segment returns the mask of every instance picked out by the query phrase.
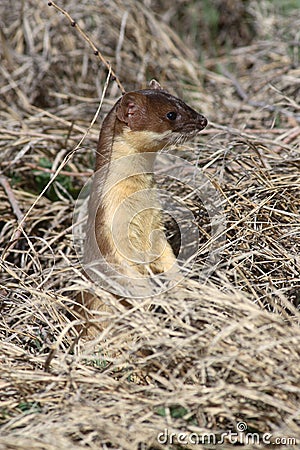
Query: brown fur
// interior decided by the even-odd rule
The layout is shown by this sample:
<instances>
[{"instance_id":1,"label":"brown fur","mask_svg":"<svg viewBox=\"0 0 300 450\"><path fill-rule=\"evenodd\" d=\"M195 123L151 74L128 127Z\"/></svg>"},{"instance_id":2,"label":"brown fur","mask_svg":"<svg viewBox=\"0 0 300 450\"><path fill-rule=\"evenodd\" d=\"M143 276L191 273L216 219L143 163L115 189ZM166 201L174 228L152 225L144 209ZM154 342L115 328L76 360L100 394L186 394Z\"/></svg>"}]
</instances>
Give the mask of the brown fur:
<instances>
[{"instance_id":1,"label":"brown fur","mask_svg":"<svg viewBox=\"0 0 300 450\"><path fill-rule=\"evenodd\" d=\"M204 117L193 110L183 102L162 89L157 82L152 82L151 89L129 92L118 101L105 119L100 134L96 159L95 173L88 207L89 211L85 249L85 264L93 264L102 258L124 275L130 277L148 277L151 272L155 274L176 270L176 259L170 246L165 237L159 206L155 193L155 181L153 177L154 154L150 153L159 151L167 145L196 134L204 128L207 122ZM79 301L89 308L101 309L101 300L96 301L89 296L87 302L84 297ZM101 272L101 265L96 268ZM134 171L131 167L131 161L134 166Z\"/></svg>"}]
</instances>

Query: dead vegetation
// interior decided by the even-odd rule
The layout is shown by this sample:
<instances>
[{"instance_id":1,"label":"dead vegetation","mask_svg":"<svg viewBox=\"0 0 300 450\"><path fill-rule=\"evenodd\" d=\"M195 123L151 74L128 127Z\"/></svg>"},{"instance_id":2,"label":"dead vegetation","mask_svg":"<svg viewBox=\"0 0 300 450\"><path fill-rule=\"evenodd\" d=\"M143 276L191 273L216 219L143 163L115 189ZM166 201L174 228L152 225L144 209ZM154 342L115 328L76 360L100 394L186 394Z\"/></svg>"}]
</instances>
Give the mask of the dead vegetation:
<instances>
[{"instance_id":1,"label":"dead vegetation","mask_svg":"<svg viewBox=\"0 0 300 450\"><path fill-rule=\"evenodd\" d=\"M236 431L238 422L245 422L252 433L271 433L273 443L276 437L299 439L300 411L299 317L300 159L299 10L277 11L271 2L247 2L247 18L252 21L240 46L235 40L211 51L207 25L202 31L188 26L192 17L198 17L197 2L178 1L169 9L164 4L161 16L157 15L156 2L123 2L69 1L62 4L110 60L126 90L140 88L153 77L207 116L211 124L196 143L176 152L202 169L220 196L220 206L226 218L226 233L218 249L218 257L209 279L202 281L202 265L213 244L204 204L188 193L188 186L176 187L192 211L203 236L192 275L178 288L150 300L136 301L132 310L126 310L108 293L98 292L112 308L112 312L99 314L95 321L109 321L109 327L92 342L81 341L73 327L81 320L71 315L74 293L87 283L80 274L80 267L72 240L72 221L75 199L92 172L93 155L101 119L119 95L116 83L109 83L99 119L86 136L103 92L107 73L88 46L62 16L44 2L29 1L12 4L6 0L1 3L0 128L0 154L1 336L1 404L0 449L108 449L212 448L211 442L164 443L156 437L164 431L197 435L212 433L218 438L226 431ZM246 443L243 448L260 448L267 444ZM167 182L162 175L160 182L167 188ZM226 24L222 23L222 41Z\"/></svg>"}]
</instances>

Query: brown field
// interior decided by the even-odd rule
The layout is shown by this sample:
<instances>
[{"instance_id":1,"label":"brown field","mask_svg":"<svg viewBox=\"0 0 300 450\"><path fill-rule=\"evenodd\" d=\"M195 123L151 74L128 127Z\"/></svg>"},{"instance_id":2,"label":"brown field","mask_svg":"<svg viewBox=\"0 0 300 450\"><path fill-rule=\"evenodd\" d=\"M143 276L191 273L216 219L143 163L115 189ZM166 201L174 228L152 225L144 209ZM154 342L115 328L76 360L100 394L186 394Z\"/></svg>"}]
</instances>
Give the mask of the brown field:
<instances>
[{"instance_id":1,"label":"brown field","mask_svg":"<svg viewBox=\"0 0 300 450\"><path fill-rule=\"evenodd\" d=\"M43 1L31 0L15 2L0 1L0 248L1 252L0 293L0 449L112 449L137 450L234 448L252 449L265 448L300 448L300 109L300 1L275 2L267 1L175 1L133 0L121 1L71 0L59 2L112 65L126 91L143 88L153 76L172 93L179 96L209 119L209 125L194 142L168 152L189 160L209 180L219 201L216 207L223 222L220 234L213 233L205 195L200 198L183 182L173 190L194 215L201 237L193 270L178 287L153 298L132 301L133 309L127 310L109 293L92 286L111 311L95 315L95 322L106 321L109 325L92 341L83 340L74 327L83 321L72 314L75 292L92 285L83 278L72 238L72 221L76 196L92 174L94 152L102 118L120 95L119 87L112 81L105 87L108 71L68 18ZM172 192L172 187L162 172L158 178L159 185ZM174 223L166 218L167 234L176 233ZM245 425L248 429L237 438L233 435ZM205 267L211 270L208 277L203 275ZM104 101L99 114L98 108L101 97ZM222 433L228 433L222 445Z\"/></svg>"}]
</instances>

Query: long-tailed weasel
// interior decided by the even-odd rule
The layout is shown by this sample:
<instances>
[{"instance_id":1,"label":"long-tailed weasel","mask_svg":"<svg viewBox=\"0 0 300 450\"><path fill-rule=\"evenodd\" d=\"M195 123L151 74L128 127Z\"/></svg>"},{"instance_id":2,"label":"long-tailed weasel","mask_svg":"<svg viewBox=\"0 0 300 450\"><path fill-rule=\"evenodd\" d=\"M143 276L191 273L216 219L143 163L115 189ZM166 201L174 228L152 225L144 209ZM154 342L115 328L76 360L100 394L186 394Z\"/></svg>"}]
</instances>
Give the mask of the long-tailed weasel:
<instances>
[{"instance_id":1,"label":"long-tailed weasel","mask_svg":"<svg viewBox=\"0 0 300 450\"><path fill-rule=\"evenodd\" d=\"M172 271L176 266L176 258L164 234L162 220L155 192L155 184L153 172L153 165L156 152L171 144L184 141L200 132L207 124L206 118L195 111L182 101L161 88L157 81L152 80L148 89L129 92L119 99L104 120L100 134L97 151L95 171L88 207L88 219L84 255L85 270L92 279L103 285L104 279L113 276L126 279L123 284L127 284L129 279L151 278L152 275Z\"/></svg>"}]
</instances>

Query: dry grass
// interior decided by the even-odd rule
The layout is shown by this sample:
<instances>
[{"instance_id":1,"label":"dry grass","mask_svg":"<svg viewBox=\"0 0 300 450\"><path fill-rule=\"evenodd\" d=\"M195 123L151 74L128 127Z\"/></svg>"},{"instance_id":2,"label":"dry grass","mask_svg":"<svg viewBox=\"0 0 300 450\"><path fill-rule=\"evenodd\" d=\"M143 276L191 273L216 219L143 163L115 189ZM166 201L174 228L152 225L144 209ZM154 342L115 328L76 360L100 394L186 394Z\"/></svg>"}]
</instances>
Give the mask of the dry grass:
<instances>
[{"instance_id":1,"label":"dry grass","mask_svg":"<svg viewBox=\"0 0 300 450\"><path fill-rule=\"evenodd\" d=\"M139 88L150 78L155 77L172 92L181 96L209 118L211 124L196 143L178 152L203 170L218 191L226 218L226 234L218 251L217 265L205 284L201 277L202 264L213 244L204 205L183 186L176 187L192 212L203 235L193 274L178 288L149 300L134 303L133 310L127 311L108 293L98 292L113 310L94 319L111 323L93 342L82 342L73 327L81 320L71 315L74 293L85 285L72 241L72 220L75 198L91 173L100 120L95 124L77 149L96 112L107 74L88 47L62 16L44 2L28 1L13 4L7 1L1 2L0 131L0 158L1 332L1 404L0 449L149 449L169 448L156 440L159 432L217 433L234 430L238 422L246 422L250 431L300 439L300 372L299 331L300 161L299 11L292 11L290 16L277 15L268 2L253 2L248 4L256 34L245 46L221 49L215 57L205 45L200 65L197 42L208 43L207 26L202 33L188 28L190 13L180 1L160 18L148 7L151 2L121 2L67 1L63 5L85 30L113 65L126 89ZM120 94L113 82L106 91L101 118ZM39 196L58 167L60 171L45 195ZM170 444L170 448L205 448L191 444L183 446ZM176 23L185 36L188 47L176 33ZM265 446L249 444L242 447L252 449ZM159 305L155 312L146 307Z\"/></svg>"}]
</instances>

